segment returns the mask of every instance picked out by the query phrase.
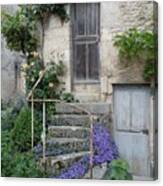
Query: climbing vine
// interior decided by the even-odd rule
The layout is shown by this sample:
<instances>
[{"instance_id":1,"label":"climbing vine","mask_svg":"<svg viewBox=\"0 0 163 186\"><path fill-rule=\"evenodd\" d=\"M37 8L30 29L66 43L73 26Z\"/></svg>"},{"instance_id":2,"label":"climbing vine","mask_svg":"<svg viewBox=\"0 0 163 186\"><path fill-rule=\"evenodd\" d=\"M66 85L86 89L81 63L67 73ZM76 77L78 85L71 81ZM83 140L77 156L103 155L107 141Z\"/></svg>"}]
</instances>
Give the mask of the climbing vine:
<instances>
[{"instance_id":1,"label":"climbing vine","mask_svg":"<svg viewBox=\"0 0 163 186\"><path fill-rule=\"evenodd\" d=\"M21 56L25 59L25 64L22 59L21 70L25 74L26 86L26 94L30 91L42 72L45 68L44 66L43 51L38 52L38 48L43 48L44 28L45 21L52 15L58 16L63 24L63 22L68 20L68 16L64 4L52 4L50 5L23 5L19 6L17 10L14 14L10 14L7 12L2 12L2 19L1 30L6 42L8 48L13 51L20 52ZM20 110L20 114L16 113L13 118L13 112L11 113L12 117L8 117L3 120L3 124L6 121L9 126L5 125L7 132L4 128L3 132L2 151L2 164L3 170L2 172L3 176L9 176L36 177L43 177L46 173L39 170L36 162L33 156L33 152L29 151L31 138L30 134L30 127L31 115L28 108ZM64 59L59 59L59 61L51 61L46 67L46 73L44 77L38 86L35 90L34 95L35 98L58 98L62 95L59 89L59 86L61 82L61 77L65 73L64 67L62 61ZM39 105L35 105L35 127L34 131L35 135L35 139L37 136L37 143L40 139L41 115L42 106L38 104ZM55 110L55 106L49 103L46 108L47 110L47 114ZM39 33L40 24L42 29L42 38L40 41L40 31ZM26 135L22 136L25 131ZM17 146L19 148L14 148ZM37 122L39 125L36 125Z\"/></svg>"},{"instance_id":2,"label":"climbing vine","mask_svg":"<svg viewBox=\"0 0 163 186\"><path fill-rule=\"evenodd\" d=\"M5 37L7 45L10 50L13 50L18 52L22 52L23 54L24 55L29 56L32 51L36 51L37 49L38 39L36 33L36 22L28 17L26 17L22 10L23 9L16 11L17 12L13 15L11 15L5 12L3 12L2 17L2 32L4 37Z\"/></svg>"},{"instance_id":3,"label":"climbing vine","mask_svg":"<svg viewBox=\"0 0 163 186\"><path fill-rule=\"evenodd\" d=\"M60 21L64 21L68 20L68 16L65 9L65 4L40 4L36 5L32 5L26 6L28 5L22 5L21 7L26 15L28 16L32 16L31 15L36 19L41 20L47 18L51 15L53 14L53 15L57 16L62 20Z\"/></svg>"},{"instance_id":4,"label":"climbing vine","mask_svg":"<svg viewBox=\"0 0 163 186\"><path fill-rule=\"evenodd\" d=\"M151 80L154 76L156 73L156 40L156 36L154 33L154 32L143 30L144 31L140 31L137 29L133 28L121 34L116 35L113 41L114 41L114 47L115 45L118 49L120 61L124 63L129 63L140 62L144 61L145 65L144 64L143 78L146 80Z\"/></svg>"},{"instance_id":5,"label":"climbing vine","mask_svg":"<svg viewBox=\"0 0 163 186\"><path fill-rule=\"evenodd\" d=\"M38 24L39 22L42 26L42 41L44 38L44 24L46 20L51 16L49 15L54 15L59 17L62 23L68 20L68 16L65 8L65 4L48 4L44 5L40 4L41 5L20 5L17 11L13 15L3 12L2 17L2 33L6 40L7 45L9 49L22 53L26 60L26 64L22 64L21 70L25 73L26 81L26 92L28 93L31 89L39 77L41 73L44 69L44 64L43 53L38 52L38 47L43 46L43 42L41 43L39 38L38 29L39 29ZM39 98L56 97L57 95L56 91L55 91L60 82L60 78L64 73L64 67L61 59L57 64L53 60L47 67L47 72L45 76L42 81L36 89L34 96Z\"/></svg>"},{"instance_id":6,"label":"climbing vine","mask_svg":"<svg viewBox=\"0 0 163 186\"><path fill-rule=\"evenodd\" d=\"M66 12L65 5L66 4L49 4L45 5L39 4L41 5L20 5L18 9L14 15L12 15L6 12L3 12L2 17L2 31L3 35L6 39L7 45L9 49L21 52L25 55L30 56L31 52L36 51L39 43L39 40L37 30L38 29L37 25L39 21L42 25L43 24L45 19L47 19L50 15L54 15L59 17L61 20L63 22L68 20L68 16Z\"/></svg>"}]
</instances>

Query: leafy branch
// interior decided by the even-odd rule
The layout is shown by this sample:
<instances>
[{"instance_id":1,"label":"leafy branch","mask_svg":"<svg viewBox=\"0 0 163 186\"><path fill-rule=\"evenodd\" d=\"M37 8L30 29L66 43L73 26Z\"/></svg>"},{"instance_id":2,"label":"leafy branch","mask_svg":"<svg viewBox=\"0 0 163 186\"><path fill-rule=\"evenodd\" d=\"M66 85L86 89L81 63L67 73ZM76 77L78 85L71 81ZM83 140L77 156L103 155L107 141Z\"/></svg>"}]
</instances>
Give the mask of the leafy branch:
<instances>
[{"instance_id":1,"label":"leafy branch","mask_svg":"<svg viewBox=\"0 0 163 186\"><path fill-rule=\"evenodd\" d=\"M2 32L4 36L6 39L7 45L10 50L14 50L18 52L22 52L24 55L29 56L31 52L36 51L39 43L39 40L37 36L37 24L39 21L42 25L43 28L44 20L46 19L51 15L57 15L61 20L63 22L68 20L68 16L65 8L65 4L52 4L54 5L49 4L45 5L41 4L42 5L20 5L19 8L14 15L10 15L9 13L5 12L3 12L2 17Z\"/></svg>"},{"instance_id":2,"label":"leafy branch","mask_svg":"<svg viewBox=\"0 0 163 186\"><path fill-rule=\"evenodd\" d=\"M44 63L43 54L41 57L37 51L39 45L43 46L44 38L44 24L47 19L52 15L58 16L62 22L66 21L68 20L68 16L65 8L65 4L49 4L45 5L41 4L39 5L20 5L18 9L15 13L11 15L7 12L3 12L2 17L2 33L6 40L7 45L10 50L13 50L18 52L22 52L26 59L26 64L23 64L21 70L25 71L26 79L26 85L27 93L32 87L32 86L39 76L39 74L44 68ZM46 75L40 85L35 94L43 97L51 97L55 94L54 89L57 85L58 87L60 82L59 77L63 74L63 63L56 64L53 62L50 67ZM41 45L38 35L38 22L40 22L42 26L42 41ZM49 82L52 84L48 87ZM62 68L60 72L57 70Z\"/></svg>"},{"instance_id":3,"label":"leafy branch","mask_svg":"<svg viewBox=\"0 0 163 186\"><path fill-rule=\"evenodd\" d=\"M156 73L156 54L157 48L156 44L157 38L156 34L150 31L144 31L146 30L140 31L135 28L133 28L121 34L116 35L113 41L114 41L114 47L115 45L118 49L120 61L123 63L130 63L139 62L143 62L146 64L144 65L143 78L146 80L151 80L154 76Z\"/></svg>"}]
</instances>

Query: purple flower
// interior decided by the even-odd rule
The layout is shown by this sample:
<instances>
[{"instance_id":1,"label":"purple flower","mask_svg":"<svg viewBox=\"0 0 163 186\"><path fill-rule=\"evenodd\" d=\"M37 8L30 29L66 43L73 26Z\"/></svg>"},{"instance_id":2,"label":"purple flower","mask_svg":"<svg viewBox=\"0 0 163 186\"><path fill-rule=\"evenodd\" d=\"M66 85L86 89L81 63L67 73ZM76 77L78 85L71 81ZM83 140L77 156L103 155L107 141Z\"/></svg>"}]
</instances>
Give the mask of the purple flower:
<instances>
[{"instance_id":1,"label":"purple flower","mask_svg":"<svg viewBox=\"0 0 163 186\"><path fill-rule=\"evenodd\" d=\"M94 148L93 157L93 165L97 165L105 162L109 162L118 157L118 151L116 146L107 128L103 126L99 123L95 123L93 126L93 150ZM59 176L56 178L69 179L82 178L88 170L89 168L89 162L90 158L89 155L85 155L87 156L83 156L80 160L76 162L71 166L65 170L63 170Z\"/></svg>"}]
</instances>

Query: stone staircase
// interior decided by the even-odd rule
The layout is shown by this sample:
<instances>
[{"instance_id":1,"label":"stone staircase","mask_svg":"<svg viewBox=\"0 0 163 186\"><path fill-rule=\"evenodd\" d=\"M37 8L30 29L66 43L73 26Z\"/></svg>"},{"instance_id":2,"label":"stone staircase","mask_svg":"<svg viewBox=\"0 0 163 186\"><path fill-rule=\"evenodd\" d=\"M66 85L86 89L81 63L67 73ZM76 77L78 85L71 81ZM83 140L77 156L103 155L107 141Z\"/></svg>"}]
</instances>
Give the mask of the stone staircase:
<instances>
[{"instance_id":1,"label":"stone staircase","mask_svg":"<svg viewBox=\"0 0 163 186\"><path fill-rule=\"evenodd\" d=\"M88 115L82 112L75 108L71 105L67 104L56 104L56 114L47 120L46 153L46 160L44 165L42 155L42 146L36 150L35 152L37 156L40 160L40 165L45 168L49 175L53 176L59 174L61 170L66 168L79 159L83 156L90 153L89 148L90 123L90 120ZM81 107L87 110L93 114L96 118L100 118L103 114L110 113L110 105L105 103L93 103L89 104L73 103L80 107ZM106 125L109 124L107 117Z\"/></svg>"}]
</instances>

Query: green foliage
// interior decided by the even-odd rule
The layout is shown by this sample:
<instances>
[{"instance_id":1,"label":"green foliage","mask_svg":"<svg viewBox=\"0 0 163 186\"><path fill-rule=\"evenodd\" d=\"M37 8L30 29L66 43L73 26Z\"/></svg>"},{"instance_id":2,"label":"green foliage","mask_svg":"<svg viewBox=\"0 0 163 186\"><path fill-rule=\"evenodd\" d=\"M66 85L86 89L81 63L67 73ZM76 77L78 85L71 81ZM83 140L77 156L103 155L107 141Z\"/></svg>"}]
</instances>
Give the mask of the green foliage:
<instances>
[{"instance_id":1,"label":"green foliage","mask_svg":"<svg viewBox=\"0 0 163 186\"><path fill-rule=\"evenodd\" d=\"M60 99L66 102L80 102L77 100L75 100L74 96L70 93L64 92L60 95Z\"/></svg>"},{"instance_id":2,"label":"green foliage","mask_svg":"<svg viewBox=\"0 0 163 186\"><path fill-rule=\"evenodd\" d=\"M116 180L132 180L132 176L128 171L129 167L127 162L121 159L116 159L118 160L112 160L110 164L108 164L108 169L103 179Z\"/></svg>"},{"instance_id":3,"label":"green foliage","mask_svg":"<svg viewBox=\"0 0 163 186\"><path fill-rule=\"evenodd\" d=\"M10 133L10 131L2 131L1 134L1 166L2 176L11 176L12 174L12 170L11 163L13 159L13 151L11 143L12 144Z\"/></svg>"},{"instance_id":4,"label":"green foliage","mask_svg":"<svg viewBox=\"0 0 163 186\"><path fill-rule=\"evenodd\" d=\"M23 5L19 6L23 9L24 14L27 16L31 16L31 14L37 19L39 20L44 19L50 16L51 15L55 15L59 17L62 21L64 21L68 20L68 16L65 9L65 4L38 4L36 5Z\"/></svg>"},{"instance_id":5,"label":"green foliage","mask_svg":"<svg viewBox=\"0 0 163 186\"><path fill-rule=\"evenodd\" d=\"M8 107L10 108L5 109L7 110L2 110L1 113L1 129L4 130L11 130L12 129L14 125L15 113L14 113L12 108Z\"/></svg>"},{"instance_id":6,"label":"green foliage","mask_svg":"<svg viewBox=\"0 0 163 186\"><path fill-rule=\"evenodd\" d=\"M12 176L17 177L42 177L42 174L40 170L39 170L33 155L33 154L28 152L26 153L15 153L13 159L15 161L12 161Z\"/></svg>"},{"instance_id":7,"label":"green foliage","mask_svg":"<svg viewBox=\"0 0 163 186\"><path fill-rule=\"evenodd\" d=\"M57 64L53 62L47 64L46 67L46 72L36 88L35 89L33 93L34 98L39 99L51 99L49 98L56 99L60 99L60 97L62 90L62 86L60 86L62 83L62 79L60 78L64 75L65 69L62 61L58 61L60 62ZM39 57L34 57L36 58L31 58L29 61L30 64L29 65L25 65L25 67L22 67L22 69L25 73L26 81L26 93L28 94L38 79L44 68L41 65ZM48 116L55 112L55 104L53 103L48 103L47 105L46 103L46 108ZM35 108L38 112L42 110L42 105L37 104L35 107Z\"/></svg>"},{"instance_id":8,"label":"green foliage","mask_svg":"<svg viewBox=\"0 0 163 186\"><path fill-rule=\"evenodd\" d=\"M53 62L47 64L46 67L46 72L44 76L34 91L34 98L58 98L59 94L58 93L59 89L59 85L63 82L61 82L61 78L63 75L65 71L64 70L64 66L61 60L58 64L57 64ZM33 86L36 82L41 74L43 70L39 57L34 57L29 60L29 65L25 64L24 67L22 64L22 71L26 72L25 73L26 81L26 92L29 93Z\"/></svg>"},{"instance_id":9,"label":"green foliage","mask_svg":"<svg viewBox=\"0 0 163 186\"><path fill-rule=\"evenodd\" d=\"M26 54L36 50L37 49L37 45L38 39L35 31L36 29L36 23L34 20L30 20L23 14L21 10L19 10L13 15L12 15L3 12L2 17L2 30L1 30L3 34L6 39L7 45L10 50L14 50L19 52L23 52L23 54Z\"/></svg>"},{"instance_id":10,"label":"green foliage","mask_svg":"<svg viewBox=\"0 0 163 186\"><path fill-rule=\"evenodd\" d=\"M3 177L46 177L45 173L40 171L38 167L37 163L31 151L26 151L31 148L31 131L28 130L30 130L31 120L30 110L27 106L24 99L20 98L20 95L17 95L14 101L7 103L2 103L1 128L1 172ZM42 129L41 124L41 122L39 118L38 113L35 112L35 120L40 122L35 123L35 143L40 140L40 134ZM26 145L28 146L22 146L24 145L22 144Z\"/></svg>"},{"instance_id":11,"label":"green foliage","mask_svg":"<svg viewBox=\"0 0 163 186\"><path fill-rule=\"evenodd\" d=\"M2 176L5 177L41 177L45 175L40 171L32 153L28 152L23 153L15 152L12 147L11 143L4 143L3 141L2 145L1 160L1 166Z\"/></svg>"},{"instance_id":12,"label":"green foliage","mask_svg":"<svg viewBox=\"0 0 163 186\"><path fill-rule=\"evenodd\" d=\"M2 29L1 29L3 34L6 39L7 45L9 49L21 52L27 56L29 56L32 51L36 51L37 50L38 42L37 23L39 20L42 24L44 20L48 16L52 14L57 15L61 18L62 22L68 19L68 16L65 9L65 5L63 4L59 4L55 5L55 4L52 5L48 4L50 5L21 5L19 9L17 10L15 14L11 15L7 12L3 12L2 17Z\"/></svg>"},{"instance_id":13,"label":"green foliage","mask_svg":"<svg viewBox=\"0 0 163 186\"><path fill-rule=\"evenodd\" d=\"M2 131L6 130L9 131L14 127L14 123L15 119L17 116L19 112L19 111L25 103L23 98L18 94L19 95L16 95L14 100L13 100L8 103L2 103L1 106L1 129Z\"/></svg>"},{"instance_id":14,"label":"green foliage","mask_svg":"<svg viewBox=\"0 0 163 186\"><path fill-rule=\"evenodd\" d=\"M129 29L129 30L121 34L116 35L114 39L114 47L115 45L118 49L120 60L120 61L124 63L141 62L139 61L145 62L144 71L143 76L145 80L150 80L156 73L156 40L156 36L153 32L147 31L140 31L134 28L133 29Z\"/></svg>"},{"instance_id":15,"label":"green foliage","mask_svg":"<svg viewBox=\"0 0 163 186\"><path fill-rule=\"evenodd\" d=\"M22 52L26 59L26 64L22 65L22 69L25 73L26 79L26 85L27 93L30 91L34 84L37 80L44 69L44 62L41 58L37 52L37 50L39 43L37 30L37 26L38 20L43 25L46 20L51 14L56 15L60 17L62 22L68 20L64 4L51 5L21 5L15 14L11 15L7 13L3 13L2 20L2 33L6 40L8 48L15 51ZM43 174L39 171L35 160L33 156L30 152L31 146L31 110L26 106L19 111L20 107L16 112L9 108L5 108L3 113L2 120L3 124L2 129L2 176L30 177L42 177ZM38 86L35 90L34 94L34 98L59 98L62 92L59 88L61 81L61 77L64 73L64 67L62 61L60 61L59 64L51 63L46 67L47 69L46 73L44 77ZM40 139L41 135L42 127L40 119L42 118L40 112L37 111L42 110L41 105L38 104L35 109L34 136L34 144L38 143ZM55 110L55 105L51 105L50 102L47 106L47 111L49 114L51 110Z\"/></svg>"},{"instance_id":16,"label":"green foliage","mask_svg":"<svg viewBox=\"0 0 163 186\"><path fill-rule=\"evenodd\" d=\"M157 68L153 61L151 60L152 61L148 60L150 61L146 61L144 68L144 71L143 76L145 80L148 80L152 78L150 77L152 77L156 74Z\"/></svg>"},{"instance_id":17,"label":"green foliage","mask_svg":"<svg viewBox=\"0 0 163 186\"><path fill-rule=\"evenodd\" d=\"M60 78L63 76L64 72L64 67L62 62L58 63L60 64L51 63L46 65L47 70L42 80L36 89L34 93L34 96L39 97L37 96L44 98L58 98L59 84L60 86L61 82Z\"/></svg>"},{"instance_id":18,"label":"green foliage","mask_svg":"<svg viewBox=\"0 0 163 186\"><path fill-rule=\"evenodd\" d=\"M30 109L26 106L21 109L21 110L15 121L13 130L11 132L11 138L13 142L14 147L17 151L22 152L23 152L27 151L31 149L31 113ZM38 143L39 139L40 140L42 128L41 122L39 119L39 117L36 118L36 114L35 113L34 128L34 144Z\"/></svg>"},{"instance_id":19,"label":"green foliage","mask_svg":"<svg viewBox=\"0 0 163 186\"><path fill-rule=\"evenodd\" d=\"M26 64L23 64L22 70L25 72L26 78L26 87L27 93L30 91L44 69L44 62L41 58L37 51L38 46L39 42L37 36L38 35L37 30L37 23L39 22L43 25L47 18L51 15L56 15L60 17L61 21L65 21L69 19L65 8L65 4L49 4L45 5L41 4L39 5L21 5L15 14L11 15L7 13L3 13L2 24L2 32L5 37L7 42L7 46L12 50L21 51L25 54L26 58ZM58 90L60 82L60 78L64 73L62 60L59 64L51 63L48 65L46 65L48 69L44 77L35 90L34 95L35 98L59 98Z\"/></svg>"}]
</instances>

